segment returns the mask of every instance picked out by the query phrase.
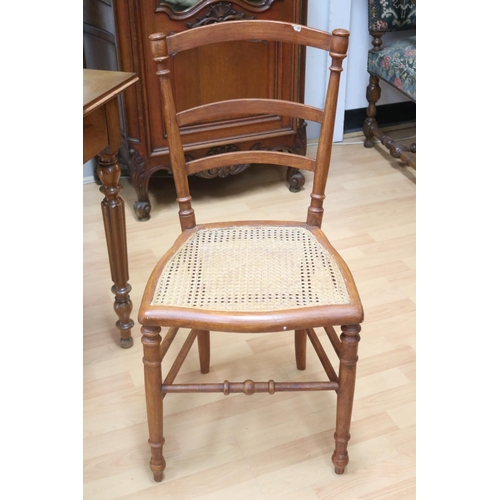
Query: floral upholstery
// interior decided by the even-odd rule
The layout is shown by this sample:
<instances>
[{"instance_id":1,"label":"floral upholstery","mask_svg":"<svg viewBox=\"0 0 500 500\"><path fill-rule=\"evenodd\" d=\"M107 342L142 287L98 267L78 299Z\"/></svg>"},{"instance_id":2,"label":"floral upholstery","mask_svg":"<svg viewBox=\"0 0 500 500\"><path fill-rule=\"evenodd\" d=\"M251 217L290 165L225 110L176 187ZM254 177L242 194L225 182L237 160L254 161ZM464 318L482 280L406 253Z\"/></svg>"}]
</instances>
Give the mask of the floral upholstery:
<instances>
[{"instance_id":1,"label":"floral upholstery","mask_svg":"<svg viewBox=\"0 0 500 500\"><path fill-rule=\"evenodd\" d=\"M416 36L400 39L385 46L379 42L384 33L392 31L399 31L416 29L416 9L415 0L368 0L368 25L370 33L374 36L374 48L369 51L368 56L367 69L370 74L379 78L401 91L412 100L416 102ZM375 42L377 38L379 43Z\"/></svg>"},{"instance_id":2,"label":"floral upholstery","mask_svg":"<svg viewBox=\"0 0 500 500\"><path fill-rule=\"evenodd\" d=\"M383 80L398 89L411 99L416 101L416 36L412 36L395 42L385 47L378 51L372 50L368 53L368 72L373 75Z\"/></svg>"},{"instance_id":3,"label":"floral upholstery","mask_svg":"<svg viewBox=\"0 0 500 500\"><path fill-rule=\"evenodd\" d=\"M384 81L416 103L416 34L403 32L416 29L416 0L367 0L369 33L373 38L372 42L373 48L368 52L367 69L370 76L366 93L368 104L366 118L363 124L363 132L365 136L364 146L368 148L374 147L376 138L389 150L392 157L400 159L408 166L416 169L416 143L406 144L398 143L385 132L379 128L376 117L377 113L376 104L381 97L382 87L378 84L380 80ZM391 34L386 32L396 32Z\"/></svg>"},{"instance_id":4,"label":"floral upholstery","mask_svg":"<svg viewBox=\"0 0 500 500\"><path fill-rule=\"evenodd\" d=\"M416 29L416 9L415 0L368 0L369 31L383 32Z\"/></svg>"}]
</instances>

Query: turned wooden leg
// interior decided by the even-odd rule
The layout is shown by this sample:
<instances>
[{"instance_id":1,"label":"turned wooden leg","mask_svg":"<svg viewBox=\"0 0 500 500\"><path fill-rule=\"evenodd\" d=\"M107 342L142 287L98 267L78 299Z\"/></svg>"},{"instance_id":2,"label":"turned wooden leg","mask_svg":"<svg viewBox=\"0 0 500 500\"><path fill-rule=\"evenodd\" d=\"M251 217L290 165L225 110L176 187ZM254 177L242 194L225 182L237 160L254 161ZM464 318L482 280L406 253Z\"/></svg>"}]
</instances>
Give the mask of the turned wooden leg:
<instances>
[{"instance_id":1,"label":"turned wooden leg","mask_svg":"<svg viewBox=\"0 0 500 500\"><path fill-rule=\"evenodd\" d=\"M131 330L134 324L130 317L132 309L132 304L129 294L131 287L128 281L128 262L125 218L123 201L119 195L122 188L119 183L120 173L120 167L115 154L101 154L98 158L97 173L103 185L99 189L105 195L101 204L112 280L114 284L112 290L115 295L114 309L119 319L115 324L121 334L120 345L124 348L129 348L134 344L131 335Z\"/></svg>"},{"instance_id":2,"label":"turned wooden leg","mask_svg":"<svg viewBox=\"0 0 500 500\"><path fill-rule=\"evenodd\" d=\"M339 383L337 407L336 430L334 436L336 444L332 459L335 469L335 473L342 474L349 460L347 449L347 445L350 438L349 434L352 412L354 393L358 345L360 338L359 333L361 329L359 325L341 326L342 332L340 338L342 342L340 352Z\"/></svg>"},{"instance_id":3,"label":"turned wooden leg","mask_svg":"<svg viewBox=\"0 0 500 500\"><path fill-rule=\"evenodd\" d=\"M210 360L210 331L199 331L197 335L199 352L200 365L200 369L201 373L205 374L209 372Z\"/></svg>"},{"instance_id":4,"label":"turned wooden leg","mask_svg":"<svg viewBox=\"0 0 500 500\"><path fill-rule=\"evenodd\" d=\"M373 147L374 143L374 136L372 128L378 128L378 126L375 118L376 114L376 102L380 99L381 93L381 89L379 85L379 78L371 75L369 81L366 92L366 98L369 103L367 110L367 117L363 125L363 132L365 136L364 146L367 148Z\"/></svg>"},{"instance_id":5,"label":"turned wooden leg","mask_svg":"<svg viewBox=\"0 0 500 500\"><path fill-rule=\"evenodd\" d=\"M306 354L307 334L305 330L295 330L295 349L296 365L298 370L305 370L306 366Z\"/></svg>"},{"instance_id":6,"label":"turned wooden leg","mask_svg":"<svg viewBox=\"0 0 500 500\"><path fill-rule=\"evenodd\" d=\"M162 381L161 358L162 360L160 345L161 339L160 335L161 328L157 327L147 327L143 326L141 330L144 355L143 359L145 378L145 387L147 410L147 414L149 433L149 444L151 448L151 456L150 467L153 473L155 481L161 482L166 464L163 455L163 446L165 441L163 435L163 395L161 391Z\"/></svg>"}]
</instances>

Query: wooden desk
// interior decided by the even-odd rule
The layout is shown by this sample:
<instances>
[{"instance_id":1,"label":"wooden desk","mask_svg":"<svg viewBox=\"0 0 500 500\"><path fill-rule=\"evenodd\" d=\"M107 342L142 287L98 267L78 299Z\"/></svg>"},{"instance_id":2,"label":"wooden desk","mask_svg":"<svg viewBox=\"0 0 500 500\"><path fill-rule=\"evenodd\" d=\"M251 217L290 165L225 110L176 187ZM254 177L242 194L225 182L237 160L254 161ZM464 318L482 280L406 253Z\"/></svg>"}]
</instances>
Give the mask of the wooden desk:
<instances>
[{"instance_id":1,"label":"wooden desk","mask_svg":"<svg viewBox=\"0 0 500 500\"><path fill-rule=\"evenodd\" d=\"M116 325L121 334L120 346L127 349L133 345L131 332L134 322L130 319L132 304L129 295L131 288L128 282L128 263L125 218L123 201L119 195L122 188L119 182L121 170L116 155L122 141L118 105L118 95L139 80L135 73L93 70L83 69L83 164L97 155L97 173L103 185L99 188L105 196L101 204L111 272L111 277L114 284L112 290L115 295L114 309L118 317Z\"/></svg>"}]
</instances>

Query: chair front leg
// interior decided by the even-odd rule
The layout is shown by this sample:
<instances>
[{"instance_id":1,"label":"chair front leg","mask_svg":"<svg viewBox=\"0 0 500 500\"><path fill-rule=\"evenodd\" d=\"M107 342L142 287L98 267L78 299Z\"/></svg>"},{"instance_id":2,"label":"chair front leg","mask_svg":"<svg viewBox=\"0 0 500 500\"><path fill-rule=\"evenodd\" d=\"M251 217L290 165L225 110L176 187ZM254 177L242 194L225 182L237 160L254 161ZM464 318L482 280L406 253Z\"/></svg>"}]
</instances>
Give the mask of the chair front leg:
<instances>
[{"instance_id":1,"label":"chair front leg","mask_svg":"<svg viewBox=\"0 0 500 500\"><path fill-rule=\"evenodd\" d=\"M347 445L350 438L349 432L351 420L354 395L355 382L358 344L360 339L359 333L361 329L360 325L356 325L341 326L342 332L340 337L342 342L340 354L339 383L337 407L336 430L334 436L336 445L332 458L336 474L343 474L345 468L349 460L347 449Z\"/></svg>"},{"instance_id":2,"label":"chair front leg","mask_svg":"<svg viewBox=\"0 0 500 500\"><path fill-rule=\"evenodd\" d=\"M150 467L153 473L155 482L161 481L166 464L163 455L163 447L165 440L163 436L163 396L161 389L163 381L162 376L161 363L162 359L160 345L161 339L160 335L161 327L147 327L143 326L141 330L144 355L143 359L145 378L145 388L149 434L149 444L151 448L151 456Z\"/></svg>"}]
</instances>

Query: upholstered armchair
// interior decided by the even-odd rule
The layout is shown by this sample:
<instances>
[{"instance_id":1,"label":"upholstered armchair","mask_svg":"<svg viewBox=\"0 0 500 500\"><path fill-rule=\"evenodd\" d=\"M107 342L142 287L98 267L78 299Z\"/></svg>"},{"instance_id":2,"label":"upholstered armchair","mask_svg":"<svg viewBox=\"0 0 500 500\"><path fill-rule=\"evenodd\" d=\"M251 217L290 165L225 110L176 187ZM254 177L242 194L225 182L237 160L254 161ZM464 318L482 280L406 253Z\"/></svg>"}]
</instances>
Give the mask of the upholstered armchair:
<instances>
[{"instance_id":1,"label":"upholstered armchair","mask_svg":"<svg viewBox=\"0 0 500 500\"><path fill-rule=\"evenodd\" d=\"M388 149L394 158L398 158L411 168L416 168L416 144L397 144L391 137L380 130L376 120L376 104L381 95L380 79L396 89L416 103L416 35L410 36L405 31L416 29L416 0L368 0L368 25L373 47L368 54L367 70L370 76L366 94L369 103L363 129L365 137L364 147L373 147L375 137ZM389 43L384 43L381 38L388 32L401 32L401 36Z\"/></svg>"}]
</instances>

